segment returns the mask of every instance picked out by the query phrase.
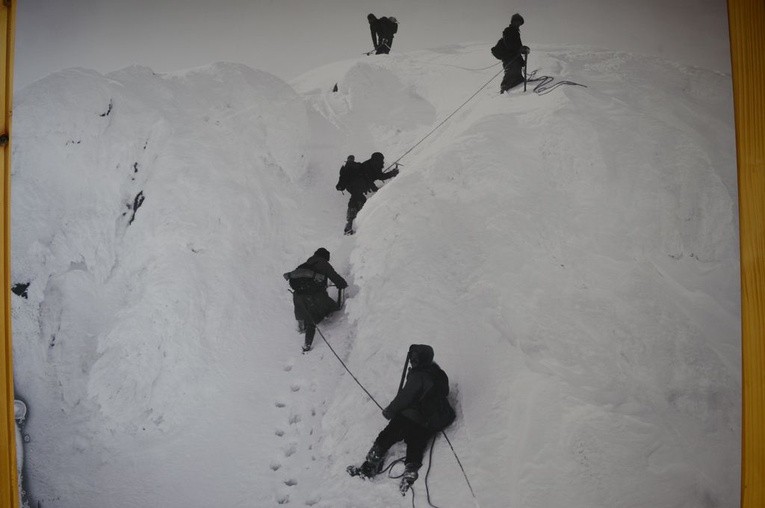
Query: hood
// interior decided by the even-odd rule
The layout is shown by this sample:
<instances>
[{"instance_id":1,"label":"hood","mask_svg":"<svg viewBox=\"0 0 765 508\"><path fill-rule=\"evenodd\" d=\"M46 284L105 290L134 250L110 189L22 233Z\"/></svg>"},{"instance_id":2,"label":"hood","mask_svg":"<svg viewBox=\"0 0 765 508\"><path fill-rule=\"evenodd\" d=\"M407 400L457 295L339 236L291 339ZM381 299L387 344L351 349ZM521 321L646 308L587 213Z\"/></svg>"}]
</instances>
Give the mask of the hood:
<instances>
[{"instance_id":1,"label":"hood","mask_svg":"<svg viewBox=\"0 0 765 508\"><path fill-rule=\"evenodd\" d=\"M424 367L430 365L433 361L434 355L434 351L432 347L428 345L418 344L412 344L409 349L409 353L410 361L413 367Z\"/></svg>"}]
</instances>

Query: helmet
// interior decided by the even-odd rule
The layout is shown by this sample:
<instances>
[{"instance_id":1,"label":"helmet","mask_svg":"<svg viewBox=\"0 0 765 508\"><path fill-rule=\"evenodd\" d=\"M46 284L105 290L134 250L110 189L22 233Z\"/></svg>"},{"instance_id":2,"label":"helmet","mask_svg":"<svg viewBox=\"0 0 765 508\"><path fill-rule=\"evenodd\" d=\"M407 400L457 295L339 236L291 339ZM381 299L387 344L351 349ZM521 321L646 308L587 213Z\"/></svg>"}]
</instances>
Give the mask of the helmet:
<instances>
[{"instance_id":1,"label":"helmet","mask_svg":"<svg viewBox=\"0 0 765 508\"><path fill-rule=\"evenodd\" d=\"M398 24L397 18L390 16L387 18L394 23L397 24Z\"/></svg>"},{"instance_id":2,"label":"helmet","mask_svg":"<svg viewBox=\"0 0 765 508\"><path fill-rule=\"evenodd\" d=\"M383 154L379 152L375 152L371 155L371 159L376 160L383 160L384 158Z\"/></svg>"},{"instance_id":3,"label":"helmet","mask_svg":"<svg viewBox=\"0 0 765 508\"><path fill-rule=\"evenodd\" d=\"M511 18L511 23L517 23L517 26L520 26L524 24L524 20L522 16L518 13L515 13Z\"/></svg>"},{"instance_id":4,"label":"helmet","mask_svg":"<svg viewBox=\"0 0 765 508\"><path fill-rule=\"evenodd\" d=\"M322 248L317 249L314 254L314 255L324 259L327 261L331 260L330 259L330 254L328 250L322 247Z\"/></svg>"}]
</instances>

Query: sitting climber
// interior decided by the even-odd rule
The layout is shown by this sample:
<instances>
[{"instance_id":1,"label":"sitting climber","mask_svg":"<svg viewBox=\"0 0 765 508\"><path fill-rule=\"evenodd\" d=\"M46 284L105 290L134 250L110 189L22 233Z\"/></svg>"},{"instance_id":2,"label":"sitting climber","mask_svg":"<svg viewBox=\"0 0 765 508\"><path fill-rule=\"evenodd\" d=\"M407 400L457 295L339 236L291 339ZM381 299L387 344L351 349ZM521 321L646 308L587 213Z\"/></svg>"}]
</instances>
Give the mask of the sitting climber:
<instances>
[{"instance_id":1,"label":"sitting climber","mask_svg":"<svg viewBox=\"0 0 765 508\"><path fill-rule=\"evenodd\" d=\"M438 432L450 425L455 420L455 413L448 401L449 385L448 375L433 361L434 353L433 348L428 345L412 344L409 349L408 360L411 365L407 376L406 383L393 400L382 412L383 416L390 421L377 437L368 453L364 462L360 467L348 466L348 472L352 475L373 476L380 472L387 451L396 443L403 440L406 444L405 470L400 485L401 492L405 493L418 477L418 473L429 440Z\"/></svg>"}]
</instances>

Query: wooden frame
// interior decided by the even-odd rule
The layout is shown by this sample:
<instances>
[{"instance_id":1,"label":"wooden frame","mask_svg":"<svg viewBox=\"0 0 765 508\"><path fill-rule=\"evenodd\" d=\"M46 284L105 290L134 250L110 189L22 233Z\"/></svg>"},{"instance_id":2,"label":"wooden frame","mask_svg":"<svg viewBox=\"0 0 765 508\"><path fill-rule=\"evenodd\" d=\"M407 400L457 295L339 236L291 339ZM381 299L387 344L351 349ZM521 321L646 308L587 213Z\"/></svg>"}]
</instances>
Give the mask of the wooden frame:
<instances>
[{"instance_id":1,"label":"wooden frame","mask_svg":"<svg viewBox=\"0 0 765 508\"><path fill-rule=\"evenodd\" d=\"M0 223L2 242L0 249L0 265L2 285L0 292L0 311L3 315L3 322L0 331L0 506L11 508L18 508L20 502L16 460L13 375L12 358L10 296L11 281L10 256L10 167L11 151L10 146L13 81L13 66L15 15L15 3L11 0L1 0L0 5L0 170L2 174L0 193Z\"/></svg>"},{"instance_id":2,"label":"wooden frame","mask_svg":"<svg viewBox=\"0 0 765 508\"><path fill-rule=\"evenodd\" d=\"M742 304L742 443L741 508L760 508L765 505L765 35L765 0L729 0L728 4L736 130L736 143L738 158ZM0 248L0 276L3 285L0 291L0 310L3 314L3 325L0 329L0 506L18 508L19 502L16 466L11 329L10 296L10 143L3 145L0 139L0 169L2 173L0 195L0 222L2 241ZM0 128L0 136L6 135L10 139L11 121L15 4L12 0L0 0Z\"/></svg>"},{"instance_id":3,"label":"wooden frame","mask_svg":"<svg viewBox=\"0 0 765 508\"><path fill-rule=\"evenodd\" d=\"M765 0L729 0L728 4L739 182L739 197L742 309L742 445L741 508L760 508L765 506L765 260L765 35Z\"/></svg>"}]
</instances>

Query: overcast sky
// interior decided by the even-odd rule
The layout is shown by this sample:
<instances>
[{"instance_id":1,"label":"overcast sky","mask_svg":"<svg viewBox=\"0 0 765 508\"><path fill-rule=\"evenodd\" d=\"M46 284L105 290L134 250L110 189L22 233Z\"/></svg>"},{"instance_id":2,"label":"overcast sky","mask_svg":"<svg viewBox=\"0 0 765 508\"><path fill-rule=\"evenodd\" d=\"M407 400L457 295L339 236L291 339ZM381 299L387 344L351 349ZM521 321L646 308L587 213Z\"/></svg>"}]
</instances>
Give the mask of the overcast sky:
<instances>
[{"instance_id":1,"label":"overcast sky","mask_svg":"<svg viewBox=\"0 0 765 508\"><path fill-rule=\"evenodd\" d=\"M64 67L84 67L106 72L134 64L146 65L158 72L186 69L219 61L240 62L272 73L287 80L323 64L354 57L372 48L366 14L396 16L401 26L392 46L394 53L455 43L483 41L494 43L514 12L522 13L526 21L521 31L523 42L534 50L534 44L563 43L655 55L678 62L730 73L726 0L387 0L25 0L18 3L15 76L16 89Z\"/></svg>"}]
</instances>

